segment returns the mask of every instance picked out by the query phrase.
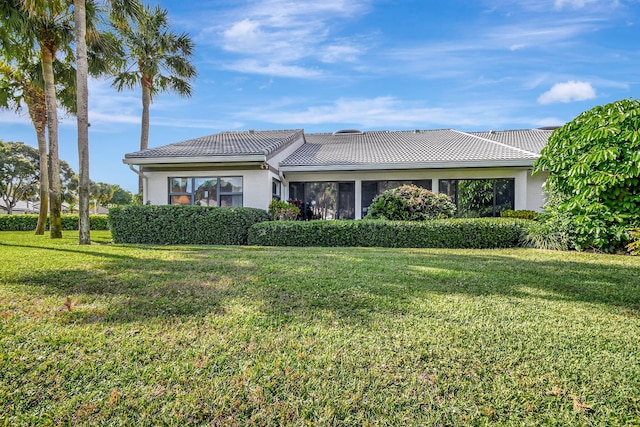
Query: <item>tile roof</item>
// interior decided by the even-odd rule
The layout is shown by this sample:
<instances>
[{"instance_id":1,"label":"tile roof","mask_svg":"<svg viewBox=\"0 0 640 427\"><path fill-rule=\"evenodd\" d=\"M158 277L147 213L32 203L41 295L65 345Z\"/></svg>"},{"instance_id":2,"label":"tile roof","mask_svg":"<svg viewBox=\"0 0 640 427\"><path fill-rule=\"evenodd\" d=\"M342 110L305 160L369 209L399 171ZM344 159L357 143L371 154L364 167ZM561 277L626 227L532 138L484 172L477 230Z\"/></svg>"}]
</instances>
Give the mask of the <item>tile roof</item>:
<instances>
[{"instance_id":1,"label":"tile roof","mask_svg":"<svg viewBox=\"0 0 640 427\"><path fill-rule=\"evenodd\" d=\"M470 132L470 134L518 148L539 154L544 146L545 146L553 130L545 129L533 129L529 130L514 130L498 131L476 132Z\"/></svg>"},{"instance_id":2,"label":"tile roof","mask_svg":"<svg viewBox=\"0 0 640 427\"><path fill-rule=\"evenodd\" d=\"M282 162L281 166L367 165L420 163L418 164L441 163L489 162L517 160L535 160L540 150L530 151L522 147L535 148L544 137L539 138L537 131L514 131L507 136L501 135L501 141L492 133L489 138L484 136L489 132L474 134L449 129L443 130L397 131L374 131L357 134L334 135L329 133L305 134L306 143ZM534 136L535 143L527 141Z\"/></svg>"},{"instance_id":3,"label":"tile roof","mask_svg":"<svg viewBox=\"0 0 640 427\"><path fill-rule=\"evenodd\" d=\"M302 128L295 130L251 131L223 132L202 137L131 153L125 155L126 159L139 158L187 157L226 156L263 154L268 156L303 134Z\"/></svg>"}]
</instances>

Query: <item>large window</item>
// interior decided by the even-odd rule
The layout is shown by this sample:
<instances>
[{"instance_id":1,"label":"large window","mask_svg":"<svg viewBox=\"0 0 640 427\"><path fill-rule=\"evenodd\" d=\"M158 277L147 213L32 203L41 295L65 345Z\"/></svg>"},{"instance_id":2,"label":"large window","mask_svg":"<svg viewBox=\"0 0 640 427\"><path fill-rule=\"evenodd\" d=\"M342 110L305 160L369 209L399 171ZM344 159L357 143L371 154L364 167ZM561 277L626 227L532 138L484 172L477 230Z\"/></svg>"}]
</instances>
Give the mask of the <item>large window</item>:
<instances>
[{"instance_id":1,"label":"large window","mask_svg":"<svg viewBox=\"0 0 640 427\"><path fill-rule=\"evenodd\" d=\"M439 192L449 195L457 206L457 211L456 216L461 217L483 217L500 216L502 211L507 210L514 209L514 179L452 179L452 180L439 180Z\"/></svg>"},{"instance_id":2,"label":"large window","mask_svg":"<svg viewBox=\"0 0 640 427\"><path fill-rule=\"evenodd\" d=\"M355 182L294 182L289 184L289 198L299 202L301 206L301 216L305 219L355 219Z\"/></svg>"},{"instance_id":3,"label":"large window","mask_svg":"<svg viewBox=\"0 0 640 427\"><path fill-rule=\"evenodd\" d=\"M175 204L209 206L236 206L241 207L243 204L243 177L171 177L169 180L169 204Z\"/></svg>"},{"instance_id":4,"label":"large window","mask_svg":"<svg viewBox=\"0 0 640 427\"><path fill-rule=\"evenodd\" d=\"M399 187L403 185L414 185L430 190L432 189L432 181L429 179L425 180L397 180L375 181L362 181L362 200L361 204L362 212L362 219L366 216L368 209L375 197L387 190Z\"/></svg>"}]
</instances>

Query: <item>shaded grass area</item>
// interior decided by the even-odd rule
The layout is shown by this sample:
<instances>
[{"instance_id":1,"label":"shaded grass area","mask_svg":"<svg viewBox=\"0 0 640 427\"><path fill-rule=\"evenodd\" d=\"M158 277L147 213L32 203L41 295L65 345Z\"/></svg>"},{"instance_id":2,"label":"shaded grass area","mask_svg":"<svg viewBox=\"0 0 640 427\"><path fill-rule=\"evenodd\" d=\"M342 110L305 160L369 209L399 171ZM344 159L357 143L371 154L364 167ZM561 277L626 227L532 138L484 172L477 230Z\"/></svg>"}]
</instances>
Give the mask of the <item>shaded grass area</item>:
<instances>
[{"instance_id":1,"label":"shaded grass area","mask_svg":"<svg viewBox=\"0 0 640 427\"><path fill-rule=\"evenodd\" d=\"M640 425L640 258L528 250L462 250L192 246L185 247L112 245L108 232L91 232L95 245L77 246L77 234L67 233L58 241L25 233L1 232L0 237L0 425L410 425Z\"/></svg>"}]
</instances>

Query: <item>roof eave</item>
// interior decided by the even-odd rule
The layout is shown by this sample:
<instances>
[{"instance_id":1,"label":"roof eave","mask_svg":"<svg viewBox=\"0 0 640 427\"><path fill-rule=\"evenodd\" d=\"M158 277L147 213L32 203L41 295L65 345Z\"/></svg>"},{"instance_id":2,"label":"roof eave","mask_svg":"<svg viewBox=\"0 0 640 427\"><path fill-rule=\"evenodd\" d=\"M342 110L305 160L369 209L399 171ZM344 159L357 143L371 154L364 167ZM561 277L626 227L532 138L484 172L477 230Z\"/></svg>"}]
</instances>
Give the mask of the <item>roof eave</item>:
<instances>
[{"instance_id":1,"label":"roof eave","mask_svg":"<svg viewBox=\"0 0 640 427\"><path fill-rule=\"evenodd\" d=\"M484 168L507 167L532 167L535 159L520 159L516 160L500 160L478 161L438 162L405 163L351 164L300 165L281 165L279 169L283 172L345 171L364 170L399 170L422 169L445 169L468 168Z\"/></svg>"},{"instance_id":2,"label":"roof eave","mask_svg":"<svg viewBox=\"0 0 640 427\"><path fill-rule=\"evenodd\" d=\"M222 163L240 163L263 162L267 160L265 154L249 154L247 155L228 155L206 156L171 157L126 157L122 160L124 164L138 165L165 164L199 164Z\"/></svg>"}]
</instances>

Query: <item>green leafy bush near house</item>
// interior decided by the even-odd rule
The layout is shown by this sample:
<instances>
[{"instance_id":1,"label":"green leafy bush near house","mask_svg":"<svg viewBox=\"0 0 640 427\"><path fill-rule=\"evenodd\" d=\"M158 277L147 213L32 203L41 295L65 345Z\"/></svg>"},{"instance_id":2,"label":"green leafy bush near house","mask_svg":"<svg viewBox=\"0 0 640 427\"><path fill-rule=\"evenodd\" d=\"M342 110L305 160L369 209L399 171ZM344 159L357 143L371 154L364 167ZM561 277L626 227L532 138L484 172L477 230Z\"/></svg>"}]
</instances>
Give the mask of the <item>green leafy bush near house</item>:
<instances>
[{"instance_id":1,"label":"green leafy bush near house","mask_svg":"<svg viewBox=\"0 0 640 427\"><path fill-rule=\"evenodd\" d=\"M452 218L455 212L455 207L448 195L442 194L436 194L423 188L413 185L404 185L399 187L385 191L374 199L368 209L366 219L381 219L395 221L422 221L426 220Z\"/></svg>"},{"instance_id":2,"label":"green leafy bush near house","mask_svg":"<svg viewBox=\"0 0 640 427\"><path fill-rule=\"evenodd\" d=\"M539 214L538 212L531 210L506 210L501 212L501 217L510 218L518 218L523 219L536 220Z\"/></svg>"},{"instance_id":3,"label":"green leafy bush near house","mask_svg":"<svg viewBox=\"0 0 640 427\"><path fill-rule=\"evenodd\" d=\"M269 220L269 214L264 210L252 208L234 207L172 206L162 206L142 205L110 208L109 215L112 236L114 243L159 244L205 244L238 245L246 244L249 228L256 223Z\"/></svg>"},{"instance_id":4,"label":"green leafy bush near house","mask_svg":"<svg viewBox=\"0 0 640 427\"><path fill-rule=\"evenodd\" d=\"M524 231L530 221L516 219L494 218L466 218L426 221L384 221L380 220L362 221L345 220L329 221L283 221L258 223L250 228L248 239L248 245L271 246L313 246L336 247L354 246L367 247L455 248L504 248L518 246Z\"/></svg>"},{"instance_id":5,"label":"green leafy bush near house","mask_svg":"<svg viewBox=\"0 0 640 427\"><path fill-rule=\"evenodd\" d=\"M35 230L37 223L38 215L34 214L13 214L9 215L0 215L0 231L30 231ZM109 230L109 225L108 216L104 215L89 215L90 230ZM62 229L69 231L78 229L79 216L76 214L69 214L67 215L62 215ZM47 219L47 227L49 225Z\"/></svg>"},{"instance_id":6,"label":"green leafy bush near house","mask_svg":"<svg viewBox=\"0 0 640 427\"><path fill-rule=\"evenodd\" d=\"M640 256L640 228L629 229L630 239L630 243L625 247L631 255Z\"/></svg>"},{"instance_id":7,"label":"green leafy bush near house","mask_svg":"<svg viewBox=\"0 0 640 427\"><path fill-rule=\"evenodd\" d=\"M273 220L295 220L300 213L300 208L293 204L280 200L272 200L268 208L268 212Z\"/></svg>"},{"instance_id":8,"label":"green leafy bush near house","mask_svg":"<svg viewBox=\"0 0 640 427\"><path fill-rule=\"evenodd\" d=\"M566 228L564 223L568 218L571 234L570 249L592 249L604 252L614 252L623 248L630 241L629 228L640 227L640 100L625 99L589 110L581 114L572 121L554 131L534 166L534 172L545 170L550 172L544 189L551 195L545 207L547 215L545 220L551 228Z\"/></svg>"}]
</instances>

